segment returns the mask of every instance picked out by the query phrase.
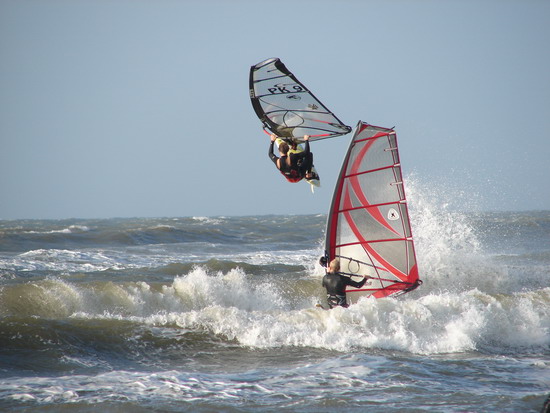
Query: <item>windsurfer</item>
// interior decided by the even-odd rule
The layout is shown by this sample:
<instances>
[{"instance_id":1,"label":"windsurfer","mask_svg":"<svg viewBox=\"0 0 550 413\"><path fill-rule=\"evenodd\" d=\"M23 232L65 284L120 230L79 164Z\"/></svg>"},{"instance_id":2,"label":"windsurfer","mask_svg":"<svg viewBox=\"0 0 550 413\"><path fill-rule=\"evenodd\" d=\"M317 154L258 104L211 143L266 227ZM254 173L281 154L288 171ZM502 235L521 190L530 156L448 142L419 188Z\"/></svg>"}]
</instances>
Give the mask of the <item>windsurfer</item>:
<instances>
[{"instance_id":1,"label":"windsurfer","mask_svg":"<svg viewBox=\"0 0 550 413\"><path fill-rule=\"evenodd\" d=\"M313 155L310 151L309 142L309 135L304 135L305 147L303 151L299 152L294 152L290 150L289 144L283 141L279 146L279 158L274 153L274 146L275 142L278 138L275 134L271 134L270 137L271 141L268 153L269 157L273 162L277 168L285 177L290 182L298 182L304 178L308 179L318 179L315 173L311 171L313 164Z\"/></svg>"},{"instance_id":2,"label":"windsurfer","mask_svg":"<svg viewBox=\"0 0 550 413\"><path fill-rule=\"evenodd\" d=\"M337 306L348 307L349 305L346 301L346 296L345 289L348 285L357 288L361 288L366 282L369 276L365 275L363 280L358 282L352 280L351 278L340 273L340 262L337 257L330 262L328 271L323 278L322 285L327 291L327 300L328 304L331 309Z\"/></svg>"}]
</instances>

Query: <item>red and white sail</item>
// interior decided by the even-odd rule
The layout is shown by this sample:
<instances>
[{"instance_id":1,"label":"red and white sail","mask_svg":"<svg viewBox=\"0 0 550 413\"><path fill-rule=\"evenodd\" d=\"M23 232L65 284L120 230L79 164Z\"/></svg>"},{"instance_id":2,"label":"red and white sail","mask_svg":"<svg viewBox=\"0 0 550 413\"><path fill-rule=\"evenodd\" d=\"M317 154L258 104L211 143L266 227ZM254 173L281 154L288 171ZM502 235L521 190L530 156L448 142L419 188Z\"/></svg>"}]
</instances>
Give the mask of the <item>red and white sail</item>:
<instances>
[{"instance_id":1,"label":"red and white sail","mask_svg":"<svg viewBox=\"0 0 550 413\"><path fill-rule=\"evenodd\" d=\"M359 121L346 156L337 182L327 222L326 247L327 259L340 258L341 271L350 276L367 276L372 277L360 290L349 286L347 291L348 301L355 302L363 295L372 296L379 298L407 292L417 287L420 283L405 194L397 144L397 138L394 130L370 125Z\"/></svg>"}]
</instances>

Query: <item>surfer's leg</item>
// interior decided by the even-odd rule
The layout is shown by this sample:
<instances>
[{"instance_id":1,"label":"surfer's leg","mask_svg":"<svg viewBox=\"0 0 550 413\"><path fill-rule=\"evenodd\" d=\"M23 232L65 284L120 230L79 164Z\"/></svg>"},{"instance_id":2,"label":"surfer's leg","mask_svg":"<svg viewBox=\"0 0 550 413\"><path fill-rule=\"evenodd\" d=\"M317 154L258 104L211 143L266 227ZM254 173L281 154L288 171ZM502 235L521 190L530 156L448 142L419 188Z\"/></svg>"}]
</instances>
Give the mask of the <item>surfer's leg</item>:
<instances>
[{"instance_id":1,"label":"surfer's leg","mask_svg":"<svg viewBox=\"0 0 550 413\"><path fill-rule=\"evenodd\" d=\"M313 153L309 152L310 153L306 154L302 162L301 167L301 171L306 178L307 179L318 179L318 175L316 178L314 171L313 173L311 170L313 166Z\"/></svg>"}]
</instances>

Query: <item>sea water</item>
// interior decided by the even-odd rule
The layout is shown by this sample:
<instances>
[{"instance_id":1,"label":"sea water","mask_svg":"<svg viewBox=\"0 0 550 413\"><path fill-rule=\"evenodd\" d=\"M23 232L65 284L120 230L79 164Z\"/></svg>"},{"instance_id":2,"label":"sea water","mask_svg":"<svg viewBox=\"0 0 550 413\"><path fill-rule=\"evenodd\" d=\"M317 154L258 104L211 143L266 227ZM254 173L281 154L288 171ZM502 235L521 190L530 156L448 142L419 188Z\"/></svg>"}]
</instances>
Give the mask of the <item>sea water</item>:
<instances>
[{"instance_id":1,"label":"sea water","mask_svg":"<svg viewBox=\"0 0 550 413\"><path fill-rule=\"evenodd\" d=\"M317 261L323 252L325 215L116 219L97 220L85 219L0 221L0 411L37 412L336 412L423 412L539 412L550 388L550 211L522 212L456 212L411 187L409 205L423 286L397 299L364 299L347 309L323 310L314 306L325 299L321 283L323 272Z\"/></svg>"}]
</instances>

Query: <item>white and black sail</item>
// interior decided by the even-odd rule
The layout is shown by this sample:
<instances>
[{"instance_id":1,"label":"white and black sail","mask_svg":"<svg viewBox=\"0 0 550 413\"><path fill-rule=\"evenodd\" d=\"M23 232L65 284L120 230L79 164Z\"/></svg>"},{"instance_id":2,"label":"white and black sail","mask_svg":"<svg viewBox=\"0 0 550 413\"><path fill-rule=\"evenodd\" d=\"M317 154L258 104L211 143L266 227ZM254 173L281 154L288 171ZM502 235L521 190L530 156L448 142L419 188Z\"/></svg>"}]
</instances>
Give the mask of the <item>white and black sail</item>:
<instances>
[{"instance_id":1,"label":"white and black sail","mask_svg":"<svg viewBox=\"0 0 550 413\"><path fill-rule=\"evenodd\" d=\"M249 84L250 96L254 110L266 129L280 137L301 142L304 135L310 135L310 141L318 140L347 134L351 131L351 127L345 125L294 76L278 58L270 58L251 67Z\"/></svg>"}]
</instances>

